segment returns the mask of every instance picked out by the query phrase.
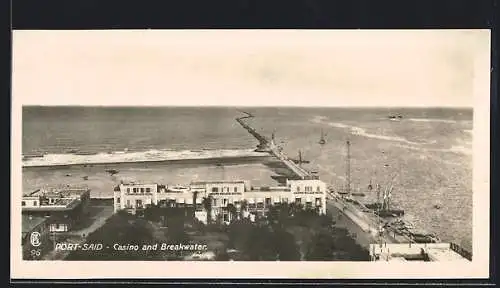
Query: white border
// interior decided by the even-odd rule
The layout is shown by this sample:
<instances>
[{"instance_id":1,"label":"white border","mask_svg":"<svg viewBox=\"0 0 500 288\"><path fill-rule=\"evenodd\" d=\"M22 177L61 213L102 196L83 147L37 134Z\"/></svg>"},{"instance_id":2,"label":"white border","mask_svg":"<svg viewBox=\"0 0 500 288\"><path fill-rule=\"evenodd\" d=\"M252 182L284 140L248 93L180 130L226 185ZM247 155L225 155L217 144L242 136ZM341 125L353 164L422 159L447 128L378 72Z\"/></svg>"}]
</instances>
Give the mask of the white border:
<instances>
[{"instance_id":1,"label":"white border","mask_svg":"<svg viewBox=\"0 0 500 288\"><path fill-rule=\"evenodd\" d=\"M20 160L22 139L21 110L22 105L31 104L47 105L57 103L61 105L69 104L76 99L70 101L59 98L53 99L28 98L24 95L16 95L17 88L13 84L12 110L11 187L11 228L11 277L16 278L58 279L91 278L224 278L348 278L352 279L369 278L375 279L380 278L392 279L411 278L485 278L489 276L489 151L490 50L490 30L473 30L469 33L477 34L483 40L477 48L474 79L474 137L473 146L474 150L473 189L473 262L464 264L448 263L405 263L355 262L172 262L94 262L48 261L34 262L21 260L20 238L21 232L21 213L19 204L21 195L21 164ZM87 104L91 102L95 105L109 105L109 100L91 97L87 99L77 99ZM219 103L216 96L206 96L199 99L198 105ZM14 37L25 33L48 33L43 31L14 31ZM383 31L363 31L372 35L387 33ZM252 31L253 34L267 35L265 31ZM297 31L286 31L294 36L298 37ZM349 35L354 31L343 31L338 33ZM266 100L265 96L258 99L263 104ZM219 31L216 33L235 33L231 31ZM178 31L177 36L182 37L183 33ZM399 31L395 33L406 33Z\"/></svg>"}]
</instances>

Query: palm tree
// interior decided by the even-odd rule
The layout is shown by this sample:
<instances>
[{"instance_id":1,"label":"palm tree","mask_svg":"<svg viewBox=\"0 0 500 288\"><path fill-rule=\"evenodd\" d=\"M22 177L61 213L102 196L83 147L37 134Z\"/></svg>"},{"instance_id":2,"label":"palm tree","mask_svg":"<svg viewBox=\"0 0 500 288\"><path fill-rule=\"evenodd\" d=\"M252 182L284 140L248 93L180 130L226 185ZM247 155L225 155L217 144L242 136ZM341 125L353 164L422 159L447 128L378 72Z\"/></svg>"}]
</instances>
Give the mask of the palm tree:
<instances>
[{"instance_id":1,"label":"palm tree","mask_svg":"<svg viewBox=\"0 0 500 288\"><path fill-rule=\"evenodd\" d=\"M235 206L231 203L229 203L226 208L227 211L229 212L231 221L235 218L236 218L237 212L237 210Z\"/></svg>"},{"instance_id":2,"label":"palm tree","mask_svg":"<svg viewBox=\"0 0 500 288\"><path fill-rule=\"evenodd\" d=\"M203 198L203 202L202 203L207 213L207 224L210 224L211 222L211 218L212 204L213 198L210 194L209 196Z\"/></svg>"},{"instance_id":3,"label":"palm tree","mask_svg":"<svg viewBox=\"0 0 500 288\"><path fill-rule=\"evenodd\" d=\"M247 209L248 205L248 204L247 200L243 200L242 202L241 200L240 209L240 218L243 219L243 212Z\"/></svg>"}]
</instances>

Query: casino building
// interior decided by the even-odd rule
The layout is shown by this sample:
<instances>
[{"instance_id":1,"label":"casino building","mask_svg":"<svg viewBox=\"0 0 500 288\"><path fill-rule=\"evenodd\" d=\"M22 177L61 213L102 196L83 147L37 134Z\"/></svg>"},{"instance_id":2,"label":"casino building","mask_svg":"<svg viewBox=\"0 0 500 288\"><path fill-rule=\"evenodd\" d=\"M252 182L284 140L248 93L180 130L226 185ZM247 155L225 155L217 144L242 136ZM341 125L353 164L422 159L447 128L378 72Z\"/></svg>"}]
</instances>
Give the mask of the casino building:
<instances>
[{"instance_id":1,"label":"casino building","mask_svg":"<svg viewBox=\"0 0 500 288\"><path fill-rule=\"evenodd\" d=\"M317 179L310 179L306 180L287 180L286 185L273 187L252 187L249 181L242 180L220 181L200 181L192 182L186 186L177 185L171 186L156 184L130 183L122 183L114 189L114 211L124 210L130 213L134 214L152 204L157 205L161 203L174 203L178 207L192 207L196 201L197 211L204 212L203 199L211 199L211 219L221 218L226 223L231 221L231 213L228 208L232 206L236 208L237 212L246 212L242 214L261 216L273 205L279 203L300 203L303 207L317 209L322 214L326 214L326 183ZM200 217L201 222L207 217Z\"/></svg>"}]
</instances>

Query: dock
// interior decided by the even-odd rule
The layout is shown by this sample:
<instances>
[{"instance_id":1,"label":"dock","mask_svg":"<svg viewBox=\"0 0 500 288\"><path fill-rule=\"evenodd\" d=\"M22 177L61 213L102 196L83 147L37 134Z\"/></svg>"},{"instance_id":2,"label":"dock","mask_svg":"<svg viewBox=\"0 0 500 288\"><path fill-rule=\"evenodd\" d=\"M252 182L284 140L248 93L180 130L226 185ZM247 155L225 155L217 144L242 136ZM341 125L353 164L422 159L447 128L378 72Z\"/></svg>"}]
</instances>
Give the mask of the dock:
<instances>
[{"instance_id":1,"label":"dock","mask_svg":"<svg viewBox=\"0 0 500 288\"><path fill-rule=\"evenodd\" d=\"M246 112L242 112L248 115L247 116L236 118L236 121L253 136L259 141L259 149L267 152L277 158L292 171L295 175L301 179L312 179L313 177L309 171L297 164L281 151L279 147L275 144L273 139L270 139L259 133L252 127L246 123L245 123L244 119L251 118L255 117L251 114Z\"/></svg>"},{"instance_id":2,"label":"dock","mask_svg":"<svg viewBox=\"0 0 500 288\"><path fill-rule=\"evenodd\" d=\"M388 229L381 233L380 232L381 219L378 216L368 212L368 208L362 206L362 204L355 205L347 201L335 193L330 193L330 198L328 207L339 211L351 220L356 227L356 230L362 232L364 240L358 239L359 244L368 249L370 244L375 243L406 243L412 241L408 237L396 234L392 229ZM274 143L274 139L271 139L259 133L252 127L243 120L255 117L248 112L240 111L247 115L236 119L236 121L246 130L259 141L258 149L262 151L266 151L277 158L292 171L295 175L301 179L311 179L317 177L290 159L287 155L282 152L278 146Z\"/></svg>"}]
</instances>

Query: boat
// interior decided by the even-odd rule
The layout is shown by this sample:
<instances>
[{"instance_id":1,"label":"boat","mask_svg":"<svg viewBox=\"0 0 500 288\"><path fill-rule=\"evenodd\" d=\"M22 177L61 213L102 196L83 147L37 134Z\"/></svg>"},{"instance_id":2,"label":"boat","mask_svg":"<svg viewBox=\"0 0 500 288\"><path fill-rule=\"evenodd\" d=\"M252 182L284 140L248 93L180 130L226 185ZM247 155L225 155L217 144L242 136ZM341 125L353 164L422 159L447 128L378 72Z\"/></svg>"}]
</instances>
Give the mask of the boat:
<instances>
[{"instance_id":1,"label":"boat","mask_svg":"<svg viewBox=\"0 0 500 288\"><path fill-rule=\"evenodd\" d=\"M373 203L366 204L365 206L373 211L377 215L383 218L400 217L404 215L404 209L396 209L391 206L391 200L393 188L392 184L386 187L382 195L382 201L380 201L381 191L381 187L378 183L376 186L377 196L377 202ZM370 184L371 186L371 181Z\"/></svg>"},{"instance_id":2,"label":"boat","mask_svg":"<svg viewBox=\"0 0 500 288\"><path fill-rule=\"evenodd\" d=\"M306 164L310 163L310 161L302 159L302 154L300 150L299 149L298 155L298 159L289 159L291 160L296 164L302 165L300 164Z\"/></svg>"},{"instance_id":3,"label":"boat","mask_svg":"<svg viewBox=\"0 0 500 288\"><path fill-rule=\"evenodd\" d=\"M75 154L79 152L79 150L77 149L71 149L66 151L68 152L66 153L71 154Z\"/></svg>"},{"instance_id":4,"label":"boat","mask_svg":"<svg viewBox=\"0 0 500 288\"><path fill-rule=\"evenodd\" d=\"M28 154L23 154L23 160L26 160L36 158L42 158L46 155L43 153L32 153Z\"/></svg>"},{"instance_id":5,"label":"boat","mask_svg":"<svg viewBox=\"0 0 500 288\"><path fill-rule=\"evenodd\" d=\"M109 169L105 171L107 172L112 176L119 173L119 170L113 169Z\"/></svg>"},{"instance_id":6,"label":"boat","mask_svg":"<svg viewBox=\"0 0 500 288\"><path fill-rule=\"evenodd\" d=\"M397 115L389 115L388 118L389 119L393 121L398 121L403 119L403 116L399 114Z\"/></svg>"},{"instance_id":7,"label":"boat","mask_svg":"<svg viewBox=\"0 0 500 288\"><path fill-rule=\"evenodd\" d=\"M419 233L410 233L411 238L417 243L436 243L440 242L440 240L437 236L433 234Z\"/></svg>"},{"instance_id":8,"label":"boat","mask_svg":"<svg viewBox=\"0 0 500 288\"><path fill-rule=\"evenodd\" d=\"M362 197L366 196L365 193L359 192L354 192L350 194L353 196Z\"/></svg>"},{"instance_id":9,"label":"boat","mask_svg":"<svg viewBox=\"0 0 500 288\"><path fill-rule=\"evenodd\" d=\"M86 155L96 155L99 153L95 152L81 151L79 151L73 154L77 155L81 155L83 156Z\"/></svg>"},{"instance_id":10,"label":"boat","mask_svg":"<svg viewBox=\"0 0 500 288\"><path fill-rule=\"evenodd\" d=\"M442 207L438 204L434 204L436 205L432 206L436 209L440 209Z\"/></svg>"},{"instance_id":11,"label":"boat","mask_svg":"<svg viewBox=\"0 0 500 288\"><path fill-rule=\"evenodd\" d=\"M321 135L320 139L318 143L321 145L327 144L326 143L326 141L324 137L325 136L323 132L323 130L321 130Z\"/></svg>"},{"instance_id":12,"label":"boat","mask_svg":"<svg viewBox=\"0 0 500 288\"><path fill-rule=\"evenodd\" d=\"M84 180L88 180L88 176L84 176L82 177Z\"/></svg>"}]
</instances>

